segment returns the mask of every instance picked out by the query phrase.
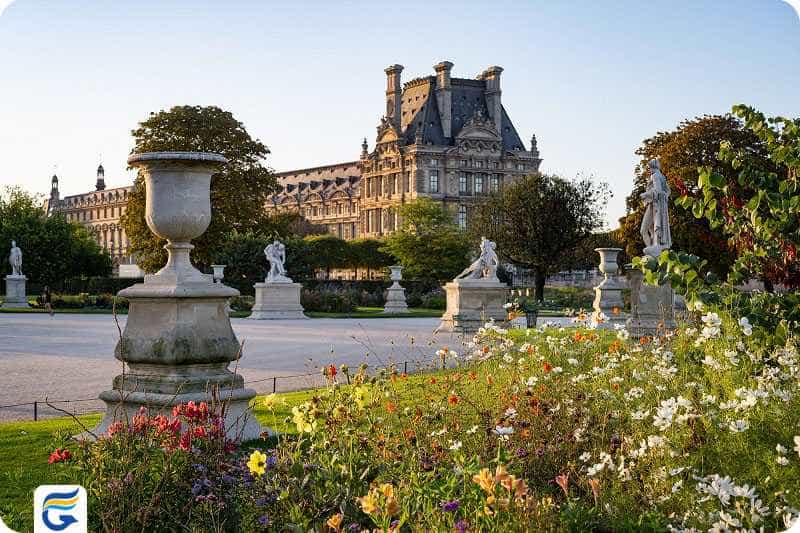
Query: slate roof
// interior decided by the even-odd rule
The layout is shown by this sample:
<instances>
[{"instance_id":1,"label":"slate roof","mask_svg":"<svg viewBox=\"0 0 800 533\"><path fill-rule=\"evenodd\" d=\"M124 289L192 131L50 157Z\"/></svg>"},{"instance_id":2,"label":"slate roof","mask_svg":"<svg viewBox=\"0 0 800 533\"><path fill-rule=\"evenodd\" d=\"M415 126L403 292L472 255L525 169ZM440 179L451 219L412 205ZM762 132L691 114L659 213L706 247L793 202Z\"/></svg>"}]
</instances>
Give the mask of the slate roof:
<instances>
[{"instance_id":1,"label":"slate roof","mask_svg":"<svg viewBox=\"0 0 800 533\"><path fill-rule=\"evenodd\" d=\"M422 128L422 143L442 146L453 145L464 124L479 110L486 116L489 116L485 95L485 81L451 77L451 123L452 137L444 138L436 96L437 79L433 76L415 79L405 84L402 96L401 119L402 134L407 144L414 143L418 128ZM526 149L504 107L502 111L501 128L503 147L507 150Z\"/></svg>"}]
</instances>

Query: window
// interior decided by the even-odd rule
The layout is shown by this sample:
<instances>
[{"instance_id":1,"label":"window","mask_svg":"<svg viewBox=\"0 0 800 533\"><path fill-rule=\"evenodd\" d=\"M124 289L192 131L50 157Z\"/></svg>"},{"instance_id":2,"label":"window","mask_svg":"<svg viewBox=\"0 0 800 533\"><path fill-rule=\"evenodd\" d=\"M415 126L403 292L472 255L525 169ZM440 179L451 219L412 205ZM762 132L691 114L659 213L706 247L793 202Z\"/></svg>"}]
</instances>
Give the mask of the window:
<instances>
[{"instance_id":1,"label":"window","mask_svg":"<svg viewBox=\"0 0 800 533\"><path fill-rule=\"evenodd\" d=\"M468 178L467 174L463 172L459 174L459 193L462 194L467 194L468 192Z\"/></svg>"},{"instance_id":2,"label":"window","mask_svg":"<svg viewBox=\"0 0 800 533\"><path fill-rule=\"evenodd\" d=\"M458 209L457 219L458 225L461 230L465 230L467 226L467 219L466 206L460 205Z\"/></svg>"},{"instance_id":3,"label":"window","mask_svg":"<svg viewBox=\"0 0 800 533\"><path fill-rule=\"evenodd\" d=\"M460 166L465 167L467 166L467 160L461 160L460 162Z\"/></svg>"},{"instance_id":4,"label":"window","mask_svg":"<svg viewBox=\"0 0 800 533\"><path fill-rule=\"evenodd\" d=\"M522 163L517 163L516 168L519 171L524 171L525 169L525 165Z\"/></svg>"},{"instance_id":5,"label":"window","mask_svg":"<svg viewBox=\"0 0 800 533\"><path fill-rule=\"evenodd\" d=\"M430 165L433 167L438 167L438 160L436 159L431 159L430 161Z\"/></svg>"},{"instance_id":6,"label":"window","mask_svg":"<svg viewBox=\"0 0 800 533\"><path fill-rule=\"evenodd\" d=\"M439 182L438 171L430 171L429 178L429 192L434 193L439 193Z\"/></svg>"},{"instance_id":7,"label":"window","mask_svg":"<svg viewBox=\"0 0 800 533\"><path fill-rule=\"evenodd\" d=\"M493 174L491 178L491 181L490 186L491 192L498 192L499 190L501 179L501 175L499 174Z\"/></svg>"},{"instance_id":8,"label":"window","mask_svg":"<svg viewBox=\"0 0 800 533\"><path fill-rule=\"evenodd\" d=\"M342 210L342 205L341 203L337 203L336 210L337 208L337 214L340 215L342 214L343 208Z\"/></svg>"},{"instance_id":9,"label":"window","mask_svg":"<svg viewBox=\"0 0 800 533\"><path fill-rule=\"evenodd\" d=\"M495 161L494 163L493 161L493 168L496 169L500 168L500 162Z\"/></svg>"},{"instance_id":10,"label":"window","mask_svg":"<svg viewBox=\"0 0 800 533\"><path fill-rule=\"evenodd\" d=\"M475 161L475 167L478 168L483 168L483 161Z\"/></svg>"},{"instance_id":11,"label":"window","mask_svg":"<svg viewBox=\"0 0 800 533\"><path fill-rule=\"evenodd\" d=\"M474 189L476 194L482 194L484 191L484 183L485 175L483 174L476 174L475 179Z\"/></svg>"}]
</instances>

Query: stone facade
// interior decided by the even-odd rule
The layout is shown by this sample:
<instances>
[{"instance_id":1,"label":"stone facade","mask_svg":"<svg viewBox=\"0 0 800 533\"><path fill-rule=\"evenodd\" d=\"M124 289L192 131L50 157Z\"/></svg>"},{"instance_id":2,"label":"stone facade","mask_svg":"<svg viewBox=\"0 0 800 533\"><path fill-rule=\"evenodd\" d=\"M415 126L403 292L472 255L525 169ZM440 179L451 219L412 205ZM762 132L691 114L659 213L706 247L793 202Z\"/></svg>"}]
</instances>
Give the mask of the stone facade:
<instances>
[{"instance_id":1,"label":"stone facade","mask_svg":"<svg viewBox=\"0 0 800 533\"><path fill-rule=\"evenodd\" d=\"M97 170L97 179L94 191L60 198L59 180L56 175L52 176L50 197L45 203L45 209L49 215L61 212L69 222L78 222L88 229L98 244L110 254L114 267L114 271L122 274L141 275L129 250L130 243L125 231L119 221L127 206L128 196L132 192L133 186L106 189L104 179L104 170L101 164Z\"/></svg>"},{"instance_id":2,"label":"stone facade","mask_svg":"<svg viewBox=\"0 0 800 533\"><path fill-rule=\"evenodd\" d=\"M444 202L460 226L467 227L473 203L519 177L538 171L541 162L534 135L529 150L525 147L501 102L501 67L490 67L474 79L451 78L453 63L445 61L434 66L435 76L421 77L401 85L402 65L393 65L387 68L386 113L378 125L375 145L371 152L365 138L358 161L277 174L283 190L272 198L270 209L299 211L310 221L328 226L330 232L343 238L377 237L393 232L400 224L396 206L419 197L428 197Z\"/></svg>"}]
</instances>

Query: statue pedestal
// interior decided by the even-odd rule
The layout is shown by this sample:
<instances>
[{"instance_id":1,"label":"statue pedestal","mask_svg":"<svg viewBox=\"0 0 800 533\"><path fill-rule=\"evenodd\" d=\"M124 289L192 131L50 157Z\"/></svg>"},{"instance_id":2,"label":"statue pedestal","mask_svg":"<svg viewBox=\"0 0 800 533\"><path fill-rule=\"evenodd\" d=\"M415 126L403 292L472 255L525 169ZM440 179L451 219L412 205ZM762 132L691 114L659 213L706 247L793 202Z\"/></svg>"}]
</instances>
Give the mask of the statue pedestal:
<instances>
[{"instance_id":1,"label":"statue pedestal","mask_svg":"<svg viewBox=\"0 0 800 533\"><path fill-rule=\"evenodd\" d=\"M6 286L6 295L3 303L2 308L14 308L18 309L30 307L27 300L26 289L26 283L27 277L23 275L12 275L14 274L5 276Z\"/></svg>"},{"instance_id":2,"label":"statue pedestal","mask_svg":"<svg viewBox=\"0 0 800 533\"><path fill-rule=\"evenodd\" d=\"M387 314L395 314L408 312L408 308L403 287L395 280L392 285L387 290L387 294L385 306L383 312Z\"/></svg>"},{"instance_id":3,"label":"statue pedestal","mask_svg":"<svg viewBox=\"0 0 800 533\"><path fill-rule=\"evenodd\" d=\"M265 282L255 284L255 304L252 309L252 314L247 318L255 320L300 319L308 319L303 313L303 308L300 301L301 289L302 285L298 283L286 282Z\"/></svg>"},{"instance_id":4,"label":"statue pedestal","mask_svg":"<svg viewBox=\"0 0 800 533\"><path fill-rule=\"evenodd\" d=\"M440 325L437 331L447 331L474 332L490 320L505 321L507 316L507 310L503 307L506 302L509 289L506 285L495 279L457 279L445 285L447 306Z\"/></svg>"},{"instance_id":5,"label":"statue pedestal","mask_svg":"<svg viewBox=\"0 0 800 533\"><path fill-rule=\"evenodd\" d=\"M227 365L240 357L240 345L231 327L226 309L229 298L239 294L235 289L211 282L174 285L158 283L155 278L119 292L130 301L130 308L125 329L115 351L115 357L126 364L126 373L115 376L111 390L101 392L100 397L106 404L105 416L94 431L98 435L106 432L110 425L117 421L131 420L142 405L152 413L169 414L173 406L190 401L212 404L226 402L225 417L226 433L231 438L243 441L259 438L262 429L247 405L257 395L254 390L244 388L243 377L230 371Z\"/></svg>"},{"instance_id":6,"label":"statue pedestal","mask_svg":"<svg viewBox=\"0 0 800 533\"><path fill-rule=\"evenodd\" d=\"M647 285L643 283L643 273L637 269L630 269L628 273L631 289L631 313L626 325L628 330L632 337L637 338L659 334L676 328L674 316L675 295L669 283L658 286Z\"/></svg>"}]
</instances>

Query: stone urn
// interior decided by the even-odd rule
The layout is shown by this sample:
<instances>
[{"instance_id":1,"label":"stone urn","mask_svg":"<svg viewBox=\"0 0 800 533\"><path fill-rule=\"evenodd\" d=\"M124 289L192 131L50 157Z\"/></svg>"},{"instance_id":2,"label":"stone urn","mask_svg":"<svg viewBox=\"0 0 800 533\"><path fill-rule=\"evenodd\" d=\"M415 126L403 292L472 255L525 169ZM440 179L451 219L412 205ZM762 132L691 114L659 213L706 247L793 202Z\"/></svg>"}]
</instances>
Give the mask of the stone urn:
<instances>
[{"instance_id":1,"label":"stone urn","mask_svg":"<svg viewBox=\"0 0 800 533\"><path fill-rule=\"evenodd\" d=\"M408 312L408 309L404 289L399 283L402 279L402 266L398 265L389 266L390 274L390 279L393 283L387 290L384 313L389 314L395 314Z\"/></svg>"},{"instance_id":2,"label":"stone urn","mask_svg":"<svg viewBox=\"0 0 800 533\"><path fill-rule=\"evenodd\" d=\"M619 277L619 266L617 262L617 257L622 248L596 248L595 251L599 253L600 257L599 269L604 276L603 280L595 288L595 298L593 304L592 320L598 327L603 328L613 327L614 324L623 323L626 318L622 293L624 286Z\"/></svg>"},{"instance_id":3,"label":"stone urn","mask_svg":"<svg viewBox=\"0 0 800 533\"><path fill-rule=\"evenodd\" d=\"M153 412L169 412L172 406L190 401L214 403L224 408L228 437L247 440L259 437L261 429L249 409L249 401L255 397L255 391L245 388L242 376L229 370L228 365L241 357L241 347L232 329L227 310L228 300L240 292L214 280L214 276L201 273L190 262L191 240L203 234L211 220L210 189L211 175L228 161L219 154L187 152L157 152L132 155L127 162L143 173L146 189L146 221L151 231L167 241L168 262L157 274L145 276L144 282L120 291L119 295L129 299L129 313L126 325L115 351L115 357L125 364L128 370L114 379L112 390L101 393L100 398L107 404L107 413L94 433L101 434L114 422L132 416L143 405Z\"/></svg>"},{"instance_id":4,"label":"stone urn","mask_svg":"<svg viewBox=\"0 0 800 533\"><path fill-rule=\"evenodd\" d=\"M221 283L224 278L224 270L227 265L211 265L213 272L213 278L216 283Z\"/></svg>"}]
</instances>

